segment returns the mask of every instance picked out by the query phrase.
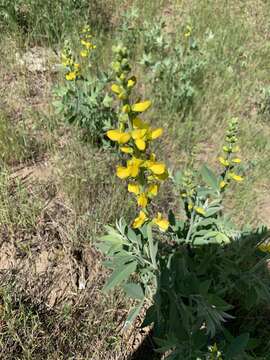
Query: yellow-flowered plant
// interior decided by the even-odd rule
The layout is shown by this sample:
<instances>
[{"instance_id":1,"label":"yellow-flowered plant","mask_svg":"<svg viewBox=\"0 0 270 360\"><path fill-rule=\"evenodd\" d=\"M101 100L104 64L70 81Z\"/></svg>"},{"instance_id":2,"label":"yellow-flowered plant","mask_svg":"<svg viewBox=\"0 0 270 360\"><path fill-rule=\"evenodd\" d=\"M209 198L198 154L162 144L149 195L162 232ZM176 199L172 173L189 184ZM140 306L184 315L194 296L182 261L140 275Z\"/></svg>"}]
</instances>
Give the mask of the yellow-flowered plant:
<instances>
[{"instance_id":1,"label":"yellow-flowered plant","mask_svg":"<svg viewBox=\"0 0 270 360\"><path fill-rule=\"evenodd\" d=\"M85 65L85 60L91 56L91 51L97 47L92 42L92 36L90 28L87 24L82 30L79 36L80 38L80 46L81 48L79 57L72 52L70 43L66 40L65 42L63 50L61 54L61 61L64 68L66 72L65 76L66 80L70 81L74 81L81 77L83 65ZM76 57L80 59L78 61Z\"/></svg>"},{"instance_id":2,"label":"yellow-flowered plant","mask_svg":"<svg viewBox=\"0 0 270 360\"><path fill-rule=\"evenodd\" d=\"M67 81L74 81L78 79L81 74L81 66L76 60L72 52L71 47L68 41L65 41L65 44L63 50L61 54L61 60L62 64L65 69L65 77Z\"/></svg>"},{"instance_id":3,"label":"yellow-flowered plant","mask_svg":"<svg viewBox=\"0 0 270 360\"><path fill-rule=\"evenodd\" d=\"M160 185L169 175L164 163L157 160L151 149L151 143L162 135L163 129L153 127L142 119L142 114L150 108L151 104L149 100L133 101L132 93L137 81L131 73L127 49L122 46L114 47L115 59L112 65L115 73L115 80L111 88L118 101L118 126L107 131L108 138L117 144L124 162L116 168L117 177L128 182L128 191L135 196L139 212L130 227L122 218L116 224L116 229L107 225L107 234L102 237L99 247L108 259L107 266L113 271L105 285L103 290L108 291L120 285L127 295L137 301L126 319L126 325L130 325L144 306L151 304L146 313L144 324L152 324L162 346L159 352L169 352L169 358L186 359L200 358L221 360L224 354L226 359L233 359L235 354L240 358L248 348L249 334L241 334L244 319L249 316L254 306L257 312L262 304L270 304L269 273L261 259L261 254L258 250L259 244L265 244L260 249L266 252L270 247L264 240L268 235L265 231L257 232L236 229L224 214L223 195L230 182L244 180L237 169L240 159L236 154L239 149L237 144L238 120L233 118L229 123L222 155L219 159L222 166L222 174L217 174L206 165L199 169L190 161L188 170L178 173L171 177L179 187L185 210L186 216L175 214L172 209L169 213L169 221L159 213L152 219L149 208L152 199L158 194ZM169 230L164 234L151 232L154 223L162 230ZM234 343L244 344L238 350ZM254 290L252 297L244 296ZM233 335L229 334L233 328Z\"/></svg>"},{"instance_id":4,"label":"yellow-flowered plant","mask_svg":"<svg viewBox=\"0 0 270 360\"><path fill-rule=\"evenodd\" d=\"M139 213L133 222L133 228L139 228L147 221L151 221L158 226L161 230L166 231L169 225L168 220L162 217L160 213L153 219L150 218L149 205L152 199L157 196L160 185L168 176L168 172L164 163L157 160L156 156L151 150L151 142L160 137L163 132L163 128L154 128L148 123L141 119L141 115L151 107L151 100L133 102L131 96L137 81L136 77L131 74L131 67L128 60L128 52L126 47L120 45L113 48L115 55L115 61L111 64L115 74L115 81L110 88L115 95L119 102L118 111L118 128L107 131L107 135L110 140L118 143L120 152L126 154L127 158L124 165L118 166L116 171L118 178L128 180L128 191L136 197Z\"/></svg>"},{"instance_id":5,"label":"yellow-flowered plant","mask_svg":"<svg viewBox=\"0 0 270 360\"><path fill-rule=\"evenodd\" d=\"M64 115L64 118L68 123L76 125L82 130L83 137L87 140L99 145L106 147L110 144L106 136L106 130L116 123L116 118L115 113L108 102L108 98L106 91L108 79L107 75L99 71L97 75L94 72L94 67L90 65L94 62L92 55L95 48L93 37L89 26L85 26L80 33L78 37L77 45L73 51L70 43L66 40L61 56L61 60L65 73L64 85L56 87L54 92L58 99L54 103L57 112Z\"/></svg>"},{"instance_id":6,"label":"yellow-flowered plant","mask_svg":"<svg viewBox=\"0 0 270 360\"><path fill-rule=\"evenodd\" d=\"M84 58L86 58L90 56L92 49L93 51L96 47L97 46L92 43L92 35L91 30L89 25L86 25L82 30L80 36L80 41L82 48L80 52L80 56Z\"/></svg>"},{"instance_id":7,"label":"yellow-flowered plant","mask_svg":"<svg viewBox=\"0 0 270 360\"><path fill-rule=\"evenodd\" d=\"M220 183L220 187L221 191L224 191L231 181L241 182L245 179L240 175L236 171L237 166L241 163L241 159L236 155L239 151L239 147L237 144L238 140L237 136L238 136L238 118L234 118L229 122L229 126L226 134L225 143L223 147L223 155L219 156L219 161L223 168L223 171L221 175Z\"/></svg>"}]
</instances>

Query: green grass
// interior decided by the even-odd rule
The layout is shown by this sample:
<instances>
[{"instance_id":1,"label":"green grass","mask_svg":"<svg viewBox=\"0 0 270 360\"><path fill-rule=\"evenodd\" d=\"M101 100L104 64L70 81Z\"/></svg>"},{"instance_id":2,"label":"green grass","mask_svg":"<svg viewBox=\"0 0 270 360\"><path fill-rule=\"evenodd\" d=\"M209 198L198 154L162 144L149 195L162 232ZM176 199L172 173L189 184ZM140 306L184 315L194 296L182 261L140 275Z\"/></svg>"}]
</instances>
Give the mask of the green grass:
<instances>
[{"instance_id":1,"label":"green grass","mask_svg":"<svg viewBox=\"0 0 270 360\"><path fill-rule=\"evenodd\" d=\"M153 100L153 107L147 116L152 123L164 126L166 132L155 149L160 159L164 159L172 170L186 167L191 152L195 154L195 164L199 167L202 162L209 161L212 167L218 169L216 158L221 147L227 122L231 117L238 116L241 128L240 141L245 183L235 186L227 200L228 210L240 226L246 223L259 224L269 211L270 166L269 161L270 147L269 143L270 127L269 117L259 113L258 103L268 100L261 97L261 89L269 87L269 66L270 46L267 40L270 3L263 1L234 1L224 2L216 0L188 1L176 1L172 6L165 1L84 1L74 2L70 0L64 8L59 1L16 1L4 0L0 12L5 14L0 25L2 31L1 46L2 65L0 71L3 80L0 86L1 104L0 127L0 252L10 254L10 262L0 262L0 355L8 359L124 359L126 354L132 352L133 345L123 338L121 330L130 305L121 293L105 295L100 292L107 275L101 264L101 260L93 245L104 230L104 224L112 224L122 216L129 220L133 218L134 205L123 184L114 174L118 160L113 151L106 151L81 141L80 130L64 125L53 112L51 90L61 76L51 69L56 57L48 60L49 66L45 72L37 73L29 72L26 65L20 66L15 54L21 58L33 45L59 52L65 38L74 38L82 24L89 21L96 35L97 53L94 64L107 71L112 58L111 45L117 43L120 36L118 30L124 15L132 6L138 7L138 17L133 27L139 33L144 20L151 24L162 15L166 23L163 36L172 36L174 43L184 41L183 32L187 23L192 26L202 59L206 64L191 107L183 115L173 107L163 108L152 87L145 79L145 71L139 63L142 57L143 38L136 44L132 61L138 81L137 93ZM155 206L163 210L177 205L171 184L166 184ZM87 283L85 290L77 290L82 270ZM60 287L65 275L69 283L65 291ZM31 177L22 175L31 166ZM165 77L163 91L170 87ZM40 278L46 282L41 292ZM11 276L15 268L19 276ZM35 269L47 265L41 272ZM64 265L61 273L59 264Z\"/></svg>"}]
</instances>

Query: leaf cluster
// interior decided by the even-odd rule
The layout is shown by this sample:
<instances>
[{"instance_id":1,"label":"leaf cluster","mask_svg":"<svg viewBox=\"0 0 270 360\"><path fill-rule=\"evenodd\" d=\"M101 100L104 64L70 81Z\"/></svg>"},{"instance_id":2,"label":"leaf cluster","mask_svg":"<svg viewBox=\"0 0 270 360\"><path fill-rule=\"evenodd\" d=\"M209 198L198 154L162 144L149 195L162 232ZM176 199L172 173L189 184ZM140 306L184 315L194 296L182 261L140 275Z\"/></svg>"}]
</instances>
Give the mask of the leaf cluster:
<instances>
[{"instance_id":1,"label":"leaf cluster","mask_svg":"<svg viewBox=\"0 0 270 360\"><path fill-rule=\"evenodd\" d=\"M100 74L100 76L88 78L83 77L75 82L66 82L54 89L54 94L56 99L54 102L56 113L62 115L67 123L74 125L83 130L84 138L87 140L105 147L109 146L109 142L105 134L108 129L112 128L116 121L116 114L110 105L112 101L106 93L106 87L108 80L108 76L105 74Z\"/></svg>"},{"instance_id":2,"label":"leaf cluster","mask_svg":"<svg viewBox=\"0 0 270 360\"><path fill-rule=\"evenodd\" d=\"M168 354L168 359L222 359L226 360L235 359L263 359L269 350L270 343L265 335L266 327L264 319L270 299L269 272L267 265L268 255L259 250L259 246L269 238L269 232L264 228L253 231L247 228L237 230L229 219L223 213L223 194L219 186L219 177L205 165L197 174L203 185L196 184L189 188L194 207L186 212L186 219L180 221L171 210L169 217L170 225L169 231L164 235L152 232L151 223L133 231L122 219L117 225L117 229L107 228L108 234L101 238L100 249L108 259L104 264L114 271L103 289L107 291L120 284L127 294L137 301L127 320L127 324L133 321L140 311L144 303L149 304L143 326L153 325L156 344L159 352ZM174 180L180 191L186 183L183 174L178 173ZM212 352L215 343L218 350ZM196 208L201 210L197 213Z\"/></svg>"}]
</instances>

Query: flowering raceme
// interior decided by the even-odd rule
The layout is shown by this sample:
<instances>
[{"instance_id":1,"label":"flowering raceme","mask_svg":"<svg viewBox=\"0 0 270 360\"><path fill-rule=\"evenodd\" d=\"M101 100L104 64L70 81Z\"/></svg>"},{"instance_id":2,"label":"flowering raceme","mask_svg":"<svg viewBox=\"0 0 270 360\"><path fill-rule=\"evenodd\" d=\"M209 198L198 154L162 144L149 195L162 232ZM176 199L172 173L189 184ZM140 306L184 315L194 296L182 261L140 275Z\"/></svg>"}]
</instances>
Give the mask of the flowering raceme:
<instances>
[{"instance_id":1,"label":"flowering raceme","mask_svg":"<svg viewBox=\"0 0 270 360\"><path fill-rule=\"evenodd\" d=\"M238 132L238 121L235 117L229 122L229 126L227 131L225 140L226 144L223 147L223 151L224 155L219 157L219 161L223 168L223 172L222 172L220 184L219 184L221 191L224 191L231 181L232 180L237 182L241 182L245 179L243 177L235 172L236 166L241 163L241 159L236 156L236 154L239 150L239 146L236 144L238 140L237 136Z\"/></svg>"},{"instance_id":2,"label":"flowering raceme","mask_svg":"<svg viewBox=\"0 0 270 360\"><path fill-rule=\"evenodd\" d=\"M66 70L65 78L69 81L75 81L81 77L81 70L82 66L76 61L71 49L70 45L68 41L66 41L61 56L62 64ZM80 52L80 56L83 58L87 58L91 55L91 51L97 47L89 40L93 38L92 37L89 25L85 26L80 34L80 43L83 48Z\"/></svg>"},{"instance_id":3,"label":"flowering raceme","mask_svg":"<svg viewBox=\"0 0 270 360\"><path fill-rule=\"evenodd\" d=\"M132 104L130 97L137 80L135 76L130 76L131 68L128 61L128 56L127 49L121 46L113 47L116 59L112 64L115 75L115 83L112 84L111 89L120 102L119 106L118 123L118 129L108 130L107 135L110 140L118 143L120 151L130 157L124 166L118 166L116 172L119 178L128 180L128 191L135 195L139 209L139 214L132 223L133 228L140 228L146 221L150 221L148 207L153 197L157 196L160 185L168 176L168 172L164 163L157 161L155 154L151 152L150 145L152 141L160 137L163 132L163 128L153 128L146 122L141 119L139 115L147 111L151 106L151 100L139 101ZM162 217L160 212L156 218L152 219L152 223L158 225L161 230L166 231L169 225L168 220Z\"/></svg>"},{"instance_id":4,"label":"flowering raceme","mask_svg":"<svg viewBox=\"0 0 270 360\"><path fill-rule=\"evenodd\" d=\"M66 80L71 81L73 81L77 79L80 75L80 64L76 62L71 50L70 45L68 41L66 41L61 56L62 65L64 66L67 72L66 72L65 76Z\"/></svg>"}]
</instances>

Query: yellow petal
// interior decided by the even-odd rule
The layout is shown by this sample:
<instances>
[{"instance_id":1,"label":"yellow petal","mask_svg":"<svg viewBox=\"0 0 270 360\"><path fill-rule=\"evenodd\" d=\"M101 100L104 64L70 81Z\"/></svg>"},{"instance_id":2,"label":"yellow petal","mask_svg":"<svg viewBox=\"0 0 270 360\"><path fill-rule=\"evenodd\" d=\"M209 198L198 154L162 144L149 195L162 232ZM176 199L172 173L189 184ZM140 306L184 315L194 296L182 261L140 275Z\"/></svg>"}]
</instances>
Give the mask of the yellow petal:
<instances>
[{"instance_id":1,"label":"yellow petal","mask_svg":"<svg viewBox=\"0 0 270 360\"><path fill-rule=\"evenodd\" d=\"M135 139L135 143L137 147L140 151L144 151L146 147L146 142L144 140L140 139L136 140Z\"/></svg>"},{"instance_id":2,"label":"yellow petal","mask_svg":"<svg viewBox=\"0 0 270 360\"><path fill-rule=\"evenodd\" d=\"M121 131L120 131L117 129L113 130L106 131L108 132L106 133L108 138L113 141L118 141L121 135Z\"/></svg>"},{"instance_id":3,"label":"yellow petal","mask_svg":"<svg viewBox=\"0 0 270 360\"><path fill-rule=\"evenodd\" d=\"M111 130L107 131L107 135L110 140L118 142L120 144L124 144L130 140L131 136L129 133L121 132L120 130L116 129L115 130Z\"/></svg>"},{"instance_id":4,"label":"yellow petal","mask_svg":"<svg viewBox=\"0 0 270 360\"><path fill-rule=\"evenodd\" d=\"M152 130L149 135L149 138L152 140L156 139L162 135L163 134L163 130L162 128L159 128Z\"/></svg>"},{"instance_id":5,"label":"yellow petal","mask_svg":"<svg viewBox=\"0 0 270 360\"><path fill-rule=\"evenodd\" d=\"M158 192L158 185L156 184L150 184L147 190L148 195L153 197L156 196L157 196Z\"/></svg>"},{"instance_id":6,"label":"yellow petal","mask_svg":"<svg viewBox=\"0 0 270 360\"><path fill-rule=\"evenodd\" d=\"M124 179L130 176L130 169L128 168L119 166L118 168L117 166L117 176L122 179Z\"/></svg>"},{"instance_id":7,"label":"yellow petal","mask_svg":"<svg viewBox=\"0 0 270 360\"><path fill-rule=\"evenodd\" d=\"M68 72L70 73L66 74L66 80L71 81L75 80L76 78L76 72L72 71L73 72Z\"/></svg>"},{"instance_id":8,"label":"yellow petal","mask_svg":"<svg viewBox=\"0 0 270 360\"><path fill-rule=\"evenodd\" d=\"M122 146L124 147L120 147L120 149L123 153L132 154L133 153L133 149L132 148L127 146Z\"/></svg>"},{"instance_id":9,"label":"yellow petal","mask_svg":"<svg viewBox=\"0 0 270 360\"><path fill-rule=\"evenodd\" d=\"M130 140L131 136L129 133L121 133L119 140L118 139L119 144L124 144L128 142Z\"/></svg>"},{"instance_id":10,"label":"yellow petal","mask_svg":"<svg viewBox=\"0 0 270 360\"><path fill-rule=\"evenodd\" d=\"M151 105L151 101L147 100L146 101L137 103L133 105L132 104L131 110L134 112L143 112L147 110Z\"/></svg>"},{"instance_id":11,"label":"yellow petal","mask_svg":"<svg viewBox=\"0 0 270 360\"><path fill-rule=\"evenodd\" d=\"M164 164L162 163L150 163L148 167L155 175L159 175L163 174L166 170L166 168Z\"/></svg>"},{"instance_id":12,"label":"yellow petal","mask_svg":"<svg viewBox=\"0 0 270 360\"><path fill-rule=\"evenodd\" d=\"M137 130L133 130L132 133L132 137L134 140L139 139L144 137L147 131L146 129L135 129Z\"/></svg>"},{"instance_id":13,"label":"yellow petal","mask_svg":"<svg viewBox=\"0 0 270 360\"><path fill-rule=\"evenodd\" d=\"M128 191L137 195L139 194L140 190L140 188L138 184L136 183L129 183L128 186Z\"/></svg>"},{"instance_id":14,"label":"yellow petal","mask_svg":"<svg viewBox=\"0 0 270 360\"><path fill-rule=\"evenodd\" d=\"M144 224L147 219L147 218L146 214L142 211L140 211L139 216L136 218L135 219L132 225L134 229L135 228L139 228Z\"/></svg>"},{"instance_id":15,"label":"yellow petal","mask_svg":"<svg viewBox=\"0 0 270 360\"><path fill-rule=\"evenodd\" d=\"M157 217L153 219L153 223L159 226L160 230L165 231L168 229L169 225L169 221L167 219L163 218L162 217L160 213L158 213Z\"/></svg>"},{"instance_id":16,"label":"yellow petal","mask_svg":"<svg viewBox=\"0 0 270 360\"><path fill-rule=\"evenodd\" d=\"M232 172L231 172L228 174L230 178L236 181L241 182L245 179L243 177Z\"/></svg>"},{"instance_id":17,"label":"yellow petal","mask_svg":"<svg viewBox=\"0 0 270 360\"><path fill-rule=\"evenodd\" d=\"M219 185L220 189L226 188L224 187L228 184L223 180L221 181L220 181Z\"/></svg>"},{"instance_id":18,"label":"yellow petal","mask_svg":"<svg viewBox=\"0 0 270 360\"><path fill-rule=\"evenodd\" d=\"M133 88L136 84L137 81L135 76L131 77L128 81L127 86L129 88Z\"/></svg>"},{"instance_id":19,"label":"yellow petal","mask_svg":"<svg viewBox=\"0 0 270 360\"><path fill-rule=\"evenodd\" d=\"M231 160L233 163L237 164L241 163L241 159L237 158L235 158Z\"/></svg>"},{"instance_id":20,"label":"yellow petal","mask_svg":"<svg viewBox=\"0 0 270 360\"><path fill-rule=\"evenodd\" d=\"M133 157L132 159L128 160L128 165L132 165L140 167L144 162L144 160L137 158Z\"/></svg>"},{"instance_id":21,"label":"yellow petal","mask_svg":"<svg viewBox=\"0 0 270 360\"><path fill-rule=\"evenodd\" d=\"M228 167L230 165L228 160L224 159L223 157L219 157L219 161L223 166Z\"/></svg>"},{"instance_id":22,"label":"yellow petal","mask_svg":"<svg viewBox=\"0 0 270 360\"><path fill-rule=\"evenodd\" d=\"M138 176L139 172L139 166L135 164L130 165L128 167L130 172L130 176L134 178Z\"/></svg>"},{"instance_id":23,"label":"yellow petal","mask_svg":"<svg viewBox=\"0 0 270 360\"><path fill-rule=\"evenodd\" d=\"M205 215L205 210L201 207L196 207L198 206L194 207L195 211L199 214L201 215Z\"/></svg>"},{"instance_id":24,"label":"yellow petal","mask_svg":"<svg viewBox=\"0 0 270 360\"><path fill-rule=\"evenodd\" d=\"M137 199L138 205L143 208L146 208L148 201L148 199L145 193L143 193L139 195Z\"/></svg>"},{"instance_id":25,"label":"yellow petal","mask_svg":"<svg viewBox=\"0 0 270 360\"><path fill-rule=\"evenodd\" d=\"M114 93L118 95L119 94L121 93L121 87L119 85L115 84L114 83L111 87L111 89Z\"/></svg>"}]
</instances>

